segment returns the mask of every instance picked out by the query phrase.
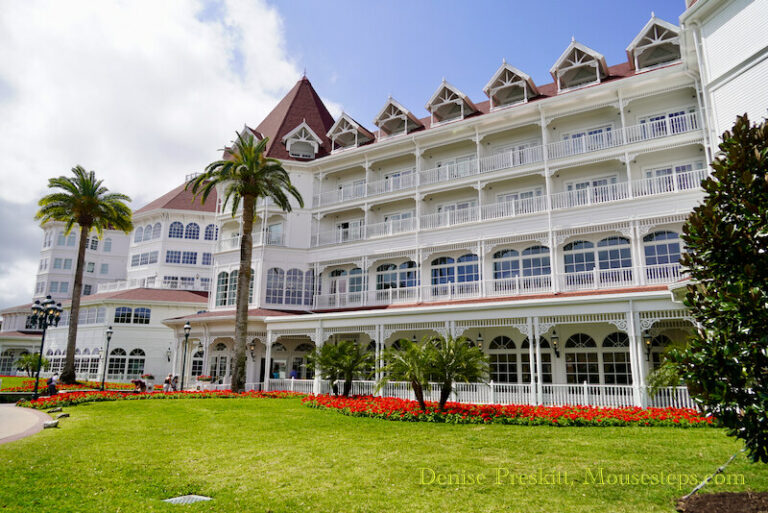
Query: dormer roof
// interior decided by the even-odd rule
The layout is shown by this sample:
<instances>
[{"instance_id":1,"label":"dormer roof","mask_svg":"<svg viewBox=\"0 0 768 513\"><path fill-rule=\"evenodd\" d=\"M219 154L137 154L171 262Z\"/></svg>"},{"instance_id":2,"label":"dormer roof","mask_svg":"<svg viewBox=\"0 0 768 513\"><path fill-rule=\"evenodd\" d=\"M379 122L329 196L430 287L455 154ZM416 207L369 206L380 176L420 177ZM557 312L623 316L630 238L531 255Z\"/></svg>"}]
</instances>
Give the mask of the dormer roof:
<instances>
[{"instance_id":1,"label":"dormer roof","mask_svg":"<svg viewBox=\"0 0 768 513\"><path fill-rule=\"evenodd\" d=\"M485 86L483 90L490 100L492 109L524 101L539 94L538 89L530 76L509 64L504 59L502 64Z\"/></svg>"},{"instance_id":2,"label":"dormer roof","mask_svg":"<svg viewBox=\"0 0 768 513\"><path fill-rule=\"evenodd\" d=\"M559 90L567 89L594 82L599 83L601 79L608 75L608 68L604 56L598 52L572 39L570 44L557 60L550 70L552 76ZM595 80L590 80L593 75ZM592 73L589 72L592 67Z\"/></svg>"},{"instance_id":3,"label":"dormer roof","mask_svg":"<svg viewBox=\"0 0 768 513\"><path fill-rule=\"evenodd\" d=\"M315 158L323 141L304 120L295 128L282 137L282 142L290 155L296 158L309 159ZM311 146L312 151L308 150Z\"/></svg>"},{"instance_id":4,"label":"dormer roof","mask_svg":"<svg viewBox=\"0 0 768 513\"><path fill-rule=\"evenodd\" d=\"M374 139L374 135L348 115L346 113L342 113L326 134L331 141L331 151L343 148L356 147L366 143Z\"/></svg>"},{"instance_id":5,"label":"dormer roof","mask_svg":"<svg viewBox=\"0 0 768 513\"><path fill-rule=\"evenodd\" d=\"M638 69L655 65L661 63L680 59L680 27L656 17L653 12L651 17L643 28L626 48L628 60L633 69Z\"/></svg>"},{"instance_id":6,"label":"dormer roof","mask_svg":"<svg viewBox=\"0 0 768 513\"><path fill-rule=\"evenodd\" d=\"M387 136L399 134L406 134L417 128L422 128L424 125L418 118L401 104L390 96L387 102L374 119L374 124Z\"/></svg>"},{"instance_id":7,"label":"dormer roof","mask_svg":"<svg viewBox=\"0 0 768 513\"><path fill-rule=\"evenodd\" d=\"M437 120L437 123L457 119L462 119L478 110L474 103L470 100L468 96L444 79L440 85L427 103L425 107L430 113L433 120Z\"/></svg>"}]
</instances>

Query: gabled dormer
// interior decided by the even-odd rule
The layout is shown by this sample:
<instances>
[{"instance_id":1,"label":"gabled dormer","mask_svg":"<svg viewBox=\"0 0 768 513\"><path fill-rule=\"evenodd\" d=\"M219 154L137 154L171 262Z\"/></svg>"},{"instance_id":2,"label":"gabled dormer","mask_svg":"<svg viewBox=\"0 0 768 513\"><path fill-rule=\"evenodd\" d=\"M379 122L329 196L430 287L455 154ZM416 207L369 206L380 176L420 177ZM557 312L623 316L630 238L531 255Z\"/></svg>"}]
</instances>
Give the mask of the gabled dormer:
<instances>
[{"instance_id":1,"label":"gabled dormer","mask_svg":"<svg viewBox=\"0 0 768 513\"><path fill-rule=\"evenodd\" d=\"M332 152L359 146L374 139L374 135L345 113L342 113L327 133L327 137L331 140L332 146Z\"/></svg>"},{"instance_id":2,"label":"gabled dormer","mask_svg":"<svg viewBox=\"0 0 768 513\"><path fill-rule=\"evenodd\" d=\"M310 127L304 119L298 126L286 134L282 139L287 151L291 157L303 159L313 159L317 156L322 140Z\"/></svg>"},{"instance_id":3,"label":"gabled dormer","mask_svg":"<svg viewBox=\"0 0 768 513\"><path fill-rule=\"evenodd\" d=\"M508 64L503 59L503 63L483 89L483 90L490 100L491 111L500 108L520 103L527 102L529 98L534 97L538 95L538 90L530 76Z\"/></svg>"},{"instance_id":4,"label":"gabled dormer","mask_svg":"<svg viewBox=\"0 0 768 513\"><path fill-rule=\"evenodd\" d=\"M626 49L628 60L634 69L639 70L650 68L670 62L680 60L681 56L679 31L679 27L658 18L652 13L651 18Z\"/></svg>"},{"instance_id":5,"label":"gabled dormer","mask_svg":"<svg viewBox=\"0 0 768 513\"><path fill-rule=\"evenodd\" d=\"M608 75L606 62L604 56L598 52L572 39L570 44L550 70L551 75L556 83L559 92L575 88L598 83Z\"/></svg>"},{"instance_id":6,"label":"gabled dormer","mask_svg":"<svg viewBox=\"0 0 768 513\"><path fill-rule=\"evenodd\" d=\"M390 96L387 102L378 114L374 120L374 124L379 128L382 138L397 135L403 135L408 133L415 129L423 127L421 121L407 109Z\"/></svg>"},{"instance_id":7,"label":"gabled dormer","mask_svg":"<svg viewBox=\"0 0 768 513\"><path fill-rule=\"evenodd\" d=\"M424 107L431 113L431 125L462 119L477 111L477 108L465 94L443 79L441 84Z\"/></svg>"}]
</instances>

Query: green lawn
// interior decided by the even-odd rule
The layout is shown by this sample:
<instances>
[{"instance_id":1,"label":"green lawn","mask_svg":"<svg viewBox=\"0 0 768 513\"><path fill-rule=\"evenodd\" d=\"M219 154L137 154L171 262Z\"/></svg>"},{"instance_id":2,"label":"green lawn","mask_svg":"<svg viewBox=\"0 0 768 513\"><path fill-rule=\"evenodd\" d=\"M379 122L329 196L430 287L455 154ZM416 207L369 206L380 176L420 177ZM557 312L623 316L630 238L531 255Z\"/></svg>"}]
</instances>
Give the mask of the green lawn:
<instances>
[{"instance_id":1,"label":"green lawn","mask_svg":"<svg viewBox=\"0 0 768 513\"><path fill-rule=\"evenodd\" d=\"M540 485L496 484L497 467L516 473L567 471L570 479L582 481L588 472L647 474L703 475L722 463L740 446L718 429L632 428L566 428L403 423L351 417L301 406L299 400L243 399L209 399L205 400L136 401L95 403L64 409L72 415L59 430L47 430L26 439L0 446L0 507L1 511L111 512L170 511L263 512L409 512L426 511L449 512L672 512L674 499L688 492L694 484L633 486L582 484ZM709 491L768 490L768 471L739 457L729 469L727 476L743 475L745 486L713 486ZM486 482L478 485L420 485L421 467L443 472L485 475ZM189 493L212 496L214 501L188 506L167 505L161 499Z\"/></svg>"},{"instance_id":2,"label":"green lawn","mask_svg":"<svg viewBox=\"0 0 768 513\"><path fill-rule=\"evenodd\" d=\"M35 378L24 377L20 377L0 377L1 382L1 389L6 389L8 388L22 386L24 380L34 379ZM40 379L41 386L45 387L45 379Z\"/></svg>"}]
</instances>

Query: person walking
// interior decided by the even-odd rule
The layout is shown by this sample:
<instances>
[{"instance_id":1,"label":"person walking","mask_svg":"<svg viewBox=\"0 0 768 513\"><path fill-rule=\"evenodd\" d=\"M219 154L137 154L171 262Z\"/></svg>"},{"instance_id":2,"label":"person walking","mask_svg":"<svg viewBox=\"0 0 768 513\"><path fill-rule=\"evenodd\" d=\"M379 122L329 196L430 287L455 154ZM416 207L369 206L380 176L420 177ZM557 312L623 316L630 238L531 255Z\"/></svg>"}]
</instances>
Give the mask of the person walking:
<instances>
[{"instance_id":1,"label":"person walking","mask_svg":"<svg viewBox=\"0 0 768 513\"><path fill-rule=\"evenodd\" d=\"M170 392L171 390L172 375L170 374L164 379L163 386L163 392Z\"/></svg>"},{"instance_id":2,"label":"person walking","mask_svg":"<svg viewBox=\"0 0 768 513\"><path fill-rule=\"evenodd\" d=\"M179 382L179 378L178 376L174 376L171 381L171 387L173 392L177 391Z\"/></svg>"}]
</instances>

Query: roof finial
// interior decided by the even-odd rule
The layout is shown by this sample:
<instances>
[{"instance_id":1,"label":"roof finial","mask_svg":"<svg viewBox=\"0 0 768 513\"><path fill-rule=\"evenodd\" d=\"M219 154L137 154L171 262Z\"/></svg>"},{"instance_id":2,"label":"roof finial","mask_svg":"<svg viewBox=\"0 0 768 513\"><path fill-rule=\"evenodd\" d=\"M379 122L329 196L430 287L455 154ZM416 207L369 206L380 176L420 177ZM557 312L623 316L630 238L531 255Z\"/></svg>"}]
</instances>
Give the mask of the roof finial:
<instances>
[{"instance_id":1,"label":"roof finial","mask_svg":"<svg viewBox=\"0 0 768 513\"><path fill-rule=\"evenodd\" d=\"M655 13L656 12L652 11L651 16L653 18L655 18Z\"/></svg>"},{"instance_id":2,"label":"roof finial","mask_svg":"<svg viewBox=\"0 0 768 513\"><path fill-rule=\"evenodd\" d=\"M502 59L502 64L505 65L507 64L507 62L505 58Z\"/></svg>"},{"instance_id":3,"label":"roof finial","mask_svg":"<svg viewBox=\"0 0 768 513\"><path fill-rule=\"evenodd\" d=\"M575 36L572 35L571 42L574 43L575 41Z\"/></svg>"},{"instance_id":4,"label":"roof finial","mask_svg":"<svg viewBox=\"0 0 768 513\"><path fill-rule=\"evenodd\" d=\"M303 78L306 78L307 76L307 70L306 66L304 66L303 73Z\"/></svg>"},{"instance_id":5,"label":"roof finial","mask_svg":"<svg viewBox=\"0 0 768 513\"><path fill-rule=\"evenodd\" d=\"M442 78L442 83L446 83L446 78L444 75Z\"/></svg>"}]
</instances>

